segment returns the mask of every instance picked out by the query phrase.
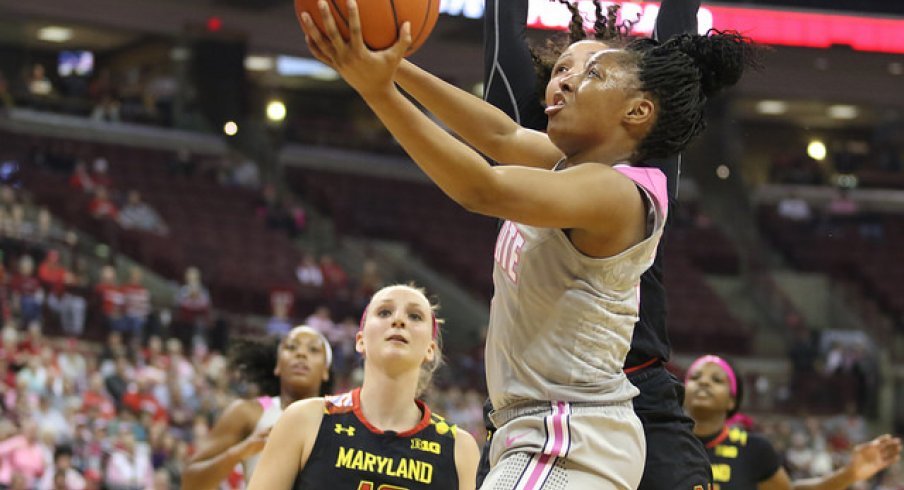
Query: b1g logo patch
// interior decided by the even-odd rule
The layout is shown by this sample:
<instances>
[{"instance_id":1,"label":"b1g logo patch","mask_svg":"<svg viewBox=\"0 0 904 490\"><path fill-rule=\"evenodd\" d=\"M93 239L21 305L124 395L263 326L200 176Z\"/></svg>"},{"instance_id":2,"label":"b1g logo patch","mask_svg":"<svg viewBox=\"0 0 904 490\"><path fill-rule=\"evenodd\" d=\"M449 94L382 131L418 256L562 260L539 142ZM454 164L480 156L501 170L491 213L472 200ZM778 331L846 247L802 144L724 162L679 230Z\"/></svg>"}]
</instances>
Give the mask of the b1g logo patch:
<instances>
[{"instance_id":1,"label":"b1g logo patch","mask_svg":"<svg viewBox=\"0 0 904 490\"><path fill-rule=\"evenodd\" d=\"M411 449L420 450L420 451L429 452L437 455L441 454L441 447L439 443L434 441L428 441L416 438L412 438L411 441Z\"/></svg>"}]
</instances>

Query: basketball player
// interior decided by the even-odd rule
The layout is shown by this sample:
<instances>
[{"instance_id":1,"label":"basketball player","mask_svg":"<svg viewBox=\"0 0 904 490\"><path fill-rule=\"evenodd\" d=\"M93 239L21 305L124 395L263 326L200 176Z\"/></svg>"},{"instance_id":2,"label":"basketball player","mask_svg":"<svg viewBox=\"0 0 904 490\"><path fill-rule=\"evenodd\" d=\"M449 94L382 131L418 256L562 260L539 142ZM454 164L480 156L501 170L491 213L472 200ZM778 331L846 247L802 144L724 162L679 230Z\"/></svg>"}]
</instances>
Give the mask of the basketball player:
<instances>
[{"instance_id":1,"label":"basketball player","mask_svg":"<svg viewBox=\"0 0 904 490\"><path fill-rule=\"evenodd\" d=\"M194 490L215 489L229 476L238 463L242 463L245 480L249 480L271 429L285 408L295 401L318 396L326 392L332 358L331 346L322 334L307 326L296 326L282 340L271 342L242 341L232 349L233 366L243 372L249 380L258 384L261 392L269 394L253 400L236 400L227 407L205 439L199 442L198 447L182 475L182 488Z\"/></svg>"},{"instance_id":2,"label":"basketball player","mask_svg":"<svg viewBox=\"0 0 904 490\"><path fill-rule=\"evenodd\" d=\"M469 433L449 424L417 398L429 384L433 373L441 358L437 337L438 324L431 304L422 291L408 286L397 285L384 288L374 294L363 315L360 330L356 335L356 350L364 356L364 379L362 387L342 395L304 400L289 407L273 429L248 490L312 490L326 488L341 490L414 490L425 489L458 490L473 489L473 479L479 456L475 441Z\"/></svg>"},{"instance_id":3,"label":"basketball player","mask_svg":"<svg viewBox=\"0 0 904 490\"><path fill-rule=\"evenodd\" d=\"M781 458L767 439L761 435L726 425L726 421L739 410L743 397L742 379L728 362L718 356L708 355L696 359L688 369L686 381L686 409L696 422L695 433L705 445L714 476L714 490L844 490L857 482L867 480L883 469L898 461L900 457L901 441L888 435L881 436L869 442L855 446L848 464L836 471L822 477L792 482L781 464Z\"/></svg>"},{"instance_id":4,"label":"basketball player","mask_svg":"<svg viewBox=\"0 0 904 490\"><path fill-rule=\"evenodd\" d=\"M544 134L547 118L538 93L538 70L525 38L529 0L487 0L485 16L485 99L505 113L472 103L473 96L403 61L396 78L400 85L455 132L461 135L483 153L502 164L515 164L550 168L562 155ZM635 327L624 370L641 393L633 401L635 411L643 424L648 448L641 490L664 490L705 488L711 480L710 468L703 447L692 433L693 423L682 410L683 385L663 367L670 354L670 345L665 324L666 309L660 245L654 264L641 277L639 320ZM663 0L657 19L654 38L664 40L683 32L696 33L696 16L700 0ZM634 166L653 166L662 170L666 177L669 202L675 204L678 182L680 155L638 163ZM604 18L601 6L596 2L597 19L593 36L600 41L616 41L625 28L617 24L614 9ZM573 4L567 3L573 14L570 30L572 43L586 37L581 17ZM484 449L478 474L478 487L489 469L487 444ZM490 438L495 430L488 416L492 408L489 402L485 405L485 420ZM551 66L539 59L540 69L548 79ZM539 143L525 143L538 138Z\"/></svg>"},{"instance_id":5,"label":"basketball player","mask_svg":"<svg viewBox=\"0 0 904 490\"><path fill-rule=\"evenodd\" d=\"M371 52L363 44L355 1L349 1L350 42L343 41L324 1L320 3L327 36L321 35L307 14L302 16L306 39L315 56L334 67L365 100L423 171L451 197L473 212L506 219L496 244L494 276L495 291L487 340L487 384L494 411L491 416L498 429L490 449L491 470L481 488L612 489L638 488L645 454L644 432L630 402L638 392L622 371L637 316L640 275L651 265L668 210L666 179L660 170L631 167L627 163L678 153L703 129L702 110L707 97L738 80L752 53L749 41L735 34L683 35L661 44L652 40L637 40L618 50L592 39L571 44L557 60L546 93L549 139L564 156L552 170L514 166L491 167L477 152L445 132L401 94L393 82L402 55L411 41L410 24L403 25L399 42L387 51Z\"/></svg>"}]
</instances>

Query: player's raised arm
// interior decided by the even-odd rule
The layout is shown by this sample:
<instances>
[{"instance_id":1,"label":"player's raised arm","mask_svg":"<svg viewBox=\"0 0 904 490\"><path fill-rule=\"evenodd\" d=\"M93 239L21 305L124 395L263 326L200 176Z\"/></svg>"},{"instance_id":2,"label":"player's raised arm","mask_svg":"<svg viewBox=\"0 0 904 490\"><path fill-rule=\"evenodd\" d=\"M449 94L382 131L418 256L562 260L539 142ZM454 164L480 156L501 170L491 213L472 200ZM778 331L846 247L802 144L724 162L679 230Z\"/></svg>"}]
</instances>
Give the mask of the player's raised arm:
<instances>
[{"instance_id":1,"label":"player's raised arm","mask_svg":"<svg viewBox=\"0 0 904 490\"><path fill-rule=\"evenodd\" d=\"M550 169L563 155L544 133L522 127L503 111L469 93L450 84L407 61L403 61L396 75L396 81L401 87L454 132L483 154L500 164L513 164ZM535 105L541 110L539 101L535 99Z\"/></svg>"}]
</instances>

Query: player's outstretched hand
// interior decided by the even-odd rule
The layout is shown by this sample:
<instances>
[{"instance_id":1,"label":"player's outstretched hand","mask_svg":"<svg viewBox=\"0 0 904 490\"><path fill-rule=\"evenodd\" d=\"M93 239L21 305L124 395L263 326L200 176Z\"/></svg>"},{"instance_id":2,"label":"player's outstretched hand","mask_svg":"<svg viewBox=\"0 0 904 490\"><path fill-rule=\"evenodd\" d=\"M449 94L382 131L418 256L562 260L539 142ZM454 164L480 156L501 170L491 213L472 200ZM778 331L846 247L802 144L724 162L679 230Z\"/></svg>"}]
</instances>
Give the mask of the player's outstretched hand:
<instances>
[{"instance_id":1,"label":"player's outstretched hand","mask_svg":"<svg viewBox=\"0 0 904 490\"><path fill-rule=\"evenodd\" d=\"M410 23L405 22L400 29L398 40L393 46L381 51L372 51L364 44L358 7L356 0L348 0L349 41L345 41L340 34L335 21L325 0L319 0L318 5L323 22L325 33L320 32L307 12L301 14L302 25L307 45L317 59L333 68L357 91L364 96L376 94L392 87L394 73L412 42Z\"/></svg>"},{"instance_id":2,"label":"player's outstretched hand","mask_svg":"<svg viewBox=\"0 0 904 490\"><path fill-rule=\"evenodd\" d=\"M869 479L877 473L899 460L902 448L901 439L886 434L854 447L849 465L854 473L855 481L861 481Z\"/></svg>"}]
</instances>

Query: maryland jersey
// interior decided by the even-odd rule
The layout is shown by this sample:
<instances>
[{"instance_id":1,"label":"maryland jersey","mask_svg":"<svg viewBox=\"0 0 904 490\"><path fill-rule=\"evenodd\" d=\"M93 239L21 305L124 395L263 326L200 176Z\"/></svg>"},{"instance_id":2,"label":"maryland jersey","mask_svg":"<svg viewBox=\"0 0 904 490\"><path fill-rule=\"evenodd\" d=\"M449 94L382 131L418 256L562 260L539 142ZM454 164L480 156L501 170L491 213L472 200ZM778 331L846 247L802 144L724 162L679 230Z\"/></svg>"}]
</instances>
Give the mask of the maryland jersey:
<instances>
[{"instance_id":1,"label":"maryland jersey","mask_svg":"<svg viewBox=\"0 0 904 490\"><path fill-rule=\"evenodd\" d=\"M399 433L379 430L366 420L360 408L360 389L325 399L323 419L310 456L303 470L298 474L293 489L298 490L328 489L333 490L384 490L459 489L454 456L456 426L447 424L443 418L432 413L423 402L417 402L423 414L421 421L411 430Z\"/></svg>"},{"instance_id":2,"label":"maryland jersey","mask_svg":"<svg viewBox=\"0 0 904 490\"><path fill-rule=\"evenodd\" d=\"M761 435L748 432L740 428L725 428L715 436L700 438L706 448L708 457L712 467L713 479L713 490L756 490L759 483L772 477L780 467L779 456L769 441Z\"/></svg>"}]
</instances>

